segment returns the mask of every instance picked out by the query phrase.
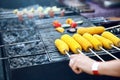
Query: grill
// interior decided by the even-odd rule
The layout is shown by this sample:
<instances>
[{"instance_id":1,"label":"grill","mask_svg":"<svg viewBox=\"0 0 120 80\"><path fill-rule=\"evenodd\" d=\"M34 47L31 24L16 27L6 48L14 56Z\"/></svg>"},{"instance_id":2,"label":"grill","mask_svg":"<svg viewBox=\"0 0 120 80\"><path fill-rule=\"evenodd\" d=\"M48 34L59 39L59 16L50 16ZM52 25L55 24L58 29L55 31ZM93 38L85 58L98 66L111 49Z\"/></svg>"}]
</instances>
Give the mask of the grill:
<instances>
[{"instance_id":1,"label":"grill","mask_svg":"<svg viewBox=\"0 0 120 80\"><path fill-rule=\"evenodd\" d=\"M94 26L88 19L82 16L78 15L72 11L65 12L67 13L66 16L62 17L56 16L54 18L50 18L48 17L43 19L39 19L36 15L34 18L30 19L25 16L23 21L19 21L18 18L18 17L11 13L11 10L7 10L1 9L0 16L0 58L0 64L2 64L2 66L0 68L2 72L1 79L4 80L4 79L7 80L81 80L79 79L86 80L102 80L106 79L109 80L115 80L119 79L119 78L104 76L93 76L83 73L79 75L74 74L69 67L68 64L69 59L68 58L66 55L61 55L58 51L54 44L54 40L57 38L61 38L59 37L63 34L56 32L51 23L55 20L59 20L62 24L67 18L71 18L75 20L73 21L77 21L81 20L84 22L79 26L83 26L85 27L90 26ZM94 51L99 55L105 60L109 60L113 59L113 58L103 51ZM117 28L109 29L109 31L115 33L119 38L120 36L120 29L119 27ZM108 51L119 58L120 58L119 50L113 49L111 50ZM99 60L95 55L91 53L87 53L83 51L87 56L89 56L94 59ZM74 33L68 33L66 27L65 32L66 33L71 35Z\"/></svg>"}]
</instances>

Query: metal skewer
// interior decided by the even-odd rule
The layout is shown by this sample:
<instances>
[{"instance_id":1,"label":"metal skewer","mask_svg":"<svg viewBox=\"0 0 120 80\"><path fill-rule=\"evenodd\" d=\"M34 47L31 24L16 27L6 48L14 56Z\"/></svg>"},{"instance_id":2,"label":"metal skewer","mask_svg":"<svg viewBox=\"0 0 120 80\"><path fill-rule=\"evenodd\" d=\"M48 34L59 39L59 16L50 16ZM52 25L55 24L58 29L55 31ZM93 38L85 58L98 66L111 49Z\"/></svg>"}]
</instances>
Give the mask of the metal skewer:
<instances>
[{"instance_id":1,"label":"metal skewer","mask_svg":"<svg viewBox=\"0 0 120 80\"><path fill-rule=\"evenodd\" d=\"M70 53L69 55L68 51L65 50L66 55L70 58Z\"/></svg>"},{"instance_id":2,"label":"metal skewer","mask_svg":"<svg viewBox=\"0 0 120 80\"><path fill-rule=\"evenodd\" d=\"M80 49L77 49L77 50L80 54L85 55Z\"/></svg>"},{"instance_id":3,"label":"metal skewer","mask_svg":"<svg viewBox=\"0 0 120 80\"><path fill-rule=\"evenodd\" d=\"M105 28L105 30L110 30L108 29L116 28L120 27L120 25L115 25L117 26L108 27L110 28Z\"/></svg>"},{"instance_id":4,"label":"metal skewer","mask_svg":"<svg viewBox=\"0 0 120 80\"><path fill-rule=\"evenodd\" d=\"M97 54L90 48L88 49L96 56L103 62L106 62Z\"/></svg>"},{"instance_id":5,"label":"metal skewer","mask_svg":"<svg viewBox=\"0 0 120 80\"><path fill-rule=\"evenodd\" d=\"M117 47L113 45L111 45L112 47L120 51L120 48Z\"/></svg>"},{"instance_id":6,"label":"metal skewer","mask_svg":"<svg viewBox=\"0 0 120 80\"><path fill-rule=\"evenodd\" d=\"M101 49L108 54L117 60L119 60L119 58L117 58L117 57L113 55L109 52L103 48L101 46L100 49Z\"/></svg>"}]
</instances>

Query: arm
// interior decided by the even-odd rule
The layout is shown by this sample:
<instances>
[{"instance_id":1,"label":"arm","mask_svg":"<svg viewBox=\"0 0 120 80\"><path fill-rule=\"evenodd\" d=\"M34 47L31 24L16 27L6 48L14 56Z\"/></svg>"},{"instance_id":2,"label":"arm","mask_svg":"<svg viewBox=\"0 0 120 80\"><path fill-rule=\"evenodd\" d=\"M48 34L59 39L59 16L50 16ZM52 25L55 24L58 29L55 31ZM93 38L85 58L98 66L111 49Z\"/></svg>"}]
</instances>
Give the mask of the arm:
<instances>
[{"instance_id":1,"label":"arm","mask_svg":"<svg viewBox=\"0 0 120 80\"><path fill-rule=\"evenodd\" d=\"M120 60L111 60L113 61L101 62L98 68L100 74L103 75L115 76L119 76L120 78Z\"/></svg>"},{"instance_id":2,"label":"arm","mask_svg":"<svg viewBox=\"0 0 120 80\"><path fill-rule=\"evenodd\" d=\"M75 55L71 55L69 65L76 74L78 74L82 72L82 71L87 73L93 75L92 68L93 63L96 62L96 61L84 55L80 54L73 54ZM120 60L111 60L113 61L101 62L100 63L98 67L98 71L100 75L116 76L120 77Z\"/></svg>"}]
</instances>

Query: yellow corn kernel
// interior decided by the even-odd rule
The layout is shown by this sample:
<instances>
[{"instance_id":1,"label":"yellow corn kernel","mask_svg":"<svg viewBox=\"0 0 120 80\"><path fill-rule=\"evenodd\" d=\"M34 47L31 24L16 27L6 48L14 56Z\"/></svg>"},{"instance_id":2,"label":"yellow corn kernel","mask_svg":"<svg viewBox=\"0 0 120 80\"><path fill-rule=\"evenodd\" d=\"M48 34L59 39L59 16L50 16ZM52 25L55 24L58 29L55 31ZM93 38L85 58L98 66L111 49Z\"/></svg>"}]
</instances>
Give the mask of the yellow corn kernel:
<instances>
[{"instance_id":1,"label":"yellow corn kernel","mask_svg":"<svg viewBox=\"0 0 120 80\"><path fill-rule=\"evenodd\" d=\"M87 52L89 51L89 47L91 50L93 47L91 43L86 39L80 35L76 33L76 34L73 35L73 38L81 45L83 49Z\"/></svg>"},{"instance_id":2,"label":"yellow corn kernel","mask_svg":"<svg viewBox=\"0 0 120 80\"><path fill-rule=\"evenodd\" d=\"M113 48L112 47L111 45L113 45L113 42L108 39L105 38L99 35L95 34L96 35L92 35L102 43L104 48L109 49Z\"/></svg>"},{"instance_id":3,"label":"yellow corn kernel","mask_svg":"<svg viewBox=\"0 0 120 80\"><path fill-rule=\"evenodd\" d=\"M100 50L100 47L102 47L102 43L100 42L90 34L89 33L85 33L84 35L83 33L83 37L87 39L93 46L95 50Z\"/></svg>"},{"instance_id":4,"label":"yellow corn kernel","mask_svg":"<svg viewBox=\"0 0 120 80\"><path fill-rule=\"evenodd\" d=\"M82 35L88 31L88 28L81 27L77 29L77 33Z\"/></svg>"},{"instance_id":5,"label":"yellow corn kernel","mask_svg":"<svg viewBox=\"0 0 120 80\"><path fill-rule=\"evenodd\" d=\"M85 33L96 34L100 34L105 31L105 28L101 26L96 26L98 27L93 27L81 28L78 29L77 32L78 33L82 35Z\"/></svg>"},{"instance_id":6,"label":"yellow corn kernel","mask_svg":"<svg viewBox=\"0 0 120 80\"><path fill-rule=\"evenodd\" d=\"M120 47L120 39L116 36L110 32L106 31L102 33L102 36L110 40L114 43L115 46Z\"/></svg>"},{"instance_id":7,"label":"yellow corn kernel","mask_svg":"<svg viewBox=\"0 0 120 80\"><path fill-rule=\"evenodd\" d=\"M68 53L69 52L69 48L67 44L63 41L59 39L56 39L55 41L55 45L60 52L62 54L66 54L65 51L65 49Z\"/></svg>"},{"instance_id":8,"label":"yellow corn kernel","mask_svg":"<svg viewBox=\"0 0 120 80\"><path fill-rule=\"evenodd\" d=\"M61 36L61 40L62 40L69 46L70 50L74 53L78 53L77 49L83 50L82 49L78 42L77 42L70 36L66 34L65 34Z\"/></svg>"}]
</instances>

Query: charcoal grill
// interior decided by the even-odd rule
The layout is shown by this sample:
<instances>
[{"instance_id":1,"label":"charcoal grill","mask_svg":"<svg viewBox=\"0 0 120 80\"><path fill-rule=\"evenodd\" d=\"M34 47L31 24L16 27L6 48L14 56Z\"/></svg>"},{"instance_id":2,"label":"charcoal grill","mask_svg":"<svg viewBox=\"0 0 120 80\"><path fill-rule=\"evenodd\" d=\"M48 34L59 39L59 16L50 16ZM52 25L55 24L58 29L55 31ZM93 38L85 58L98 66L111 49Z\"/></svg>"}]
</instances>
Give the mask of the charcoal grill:
<instances>
[{"instance_id":1,"label":"charcoal grill","mask_svg":"<svg viewBox=\"0 0 120 80\"><path fill-rule=\"evenodd\" d=\"M0 76L0 80L81 80L79 79L86 80L119 80L119 78L106 76L94 76L83 73L79 75L77 75L70 69L68 65L69 59L66 55L61 55L58 51L54 44L54 40L62 35L61 33L56 32L51 23L55 20L59 20L62 24L67 18L71 18L75 20L73 21L77 21L82 20L83 22L84 23L79 26L83 26L85 27L90 26L94 26L88 19L82 16L73 14L74 15L67 15L63 17L59 17L40 19L36 17L32 18L34 19L28 19L26 16L23 21L19 21L17 16L13 15L11 12L11 10L6 10L9 12L7 13L1 14L0 21L0 58L0 66L1 64L0 69L2 75ZM107 54L103 51L94 51L105 60L109 60L113 59L112 57ZM113 50L109 50L109 52L118 57L119 59L120 57L120 51L119 51L115 49L111 49ZM120 29L119 27L117 28L109 29L109 31L114 33L118 36L120 37L120 30L118 30L116 33L116 29L119 29ZM83 52L87 55L96 60L99 60L96 56L91 53L87 53ZM68 33L67 30L68 29L65 29L65 33L66 33L71 35L74 33ZM0 12L3 13L3 12L4 11Z\"/></svg>"}]
</instances>

